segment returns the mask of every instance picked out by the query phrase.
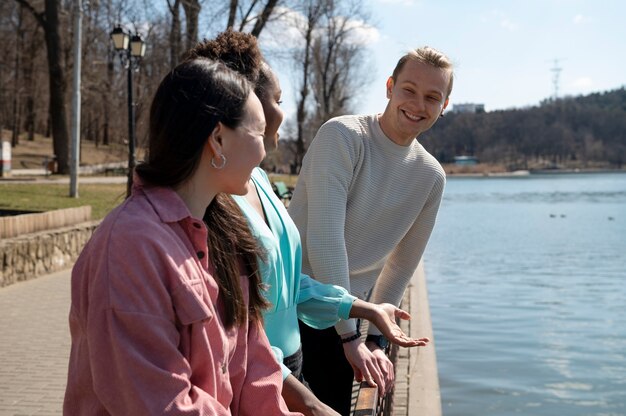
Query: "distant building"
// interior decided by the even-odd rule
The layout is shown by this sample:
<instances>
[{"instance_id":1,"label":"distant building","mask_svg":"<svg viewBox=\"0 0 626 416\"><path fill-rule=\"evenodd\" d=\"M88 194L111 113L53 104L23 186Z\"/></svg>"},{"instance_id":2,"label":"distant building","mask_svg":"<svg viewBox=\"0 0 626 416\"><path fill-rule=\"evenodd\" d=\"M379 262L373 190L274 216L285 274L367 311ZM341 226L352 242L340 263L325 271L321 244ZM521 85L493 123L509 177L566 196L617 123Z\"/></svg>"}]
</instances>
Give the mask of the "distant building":
<instances>
[{"instance_id":1,"label":"distant building","mask_svg":"<svg viewBox=\"0 0 626 416\"><path fill-rule=\"evenodd\" d=\"M468 103L465 103L461 104L453 104L451 112L462 113L484 113L485 109L484 104Z\"/></svg>"},{"instance_id":2,"label":"distant building","mask_svg":"<svg viewBox=\"0 0 626 416\"><path fill-rule=\"evenodd\" d=\"M478 163L478 159L474 156L469 156L463 155L461 156L455 156L454 159L456 165L460 165L465 166L475 165Z\"/></svg>"}]
</instances>

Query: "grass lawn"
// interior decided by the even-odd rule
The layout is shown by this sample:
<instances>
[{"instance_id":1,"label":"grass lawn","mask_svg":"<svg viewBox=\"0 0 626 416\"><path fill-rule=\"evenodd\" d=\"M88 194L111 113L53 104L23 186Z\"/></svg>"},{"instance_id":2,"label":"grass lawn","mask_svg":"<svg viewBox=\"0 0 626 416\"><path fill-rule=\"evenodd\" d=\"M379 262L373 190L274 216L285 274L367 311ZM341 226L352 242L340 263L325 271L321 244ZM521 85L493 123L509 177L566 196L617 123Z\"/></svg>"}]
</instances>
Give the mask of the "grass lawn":
<instances>
[{"instance_id":1,"label":"grass lawn","mask_svg":"<svg viewBox=\"0 0 626 416\"><path fill-rule=\"evenodd\" d=\"M110 211L124 200L126 189L126 184L81 184L79 188L79 198L69 198L69 184L22 184L0 183L0 209L32 211L43 211L87 205L92 205L92 219L96 220L102 218Z\"/></svg>"},{"instance_id":2,"label":"grass lawn","mask_svg":"<svg viewBox=\"0 0 626 416\"><path fill-rule=\"evenodd\" d=\"M80 184L79 191L80 198L69 198L69 184L29 183L20 183L0 182L0 209L24 211L45 211L87 205L92 205L92 220L101 219L124 200L126 189L126 184ZM270 174L271 181L284 181L289 187L295 186L297 175L280 175Z\"/></svg>"}]
</instances>

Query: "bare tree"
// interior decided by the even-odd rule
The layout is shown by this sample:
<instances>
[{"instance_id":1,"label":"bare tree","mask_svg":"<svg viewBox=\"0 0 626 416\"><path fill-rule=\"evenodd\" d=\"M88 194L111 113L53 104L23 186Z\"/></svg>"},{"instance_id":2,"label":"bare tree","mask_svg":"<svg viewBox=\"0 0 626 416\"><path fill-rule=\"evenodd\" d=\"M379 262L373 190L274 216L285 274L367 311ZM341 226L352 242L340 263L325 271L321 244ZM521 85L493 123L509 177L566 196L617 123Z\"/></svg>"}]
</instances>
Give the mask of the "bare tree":
<instances>
[{"instance_id":1,"label":"bare tree","mask_svg":"<svg viewBox=\"0 0 626 416\"><path fill-rule=\"evenodd\" d=\"M293 61L300 76L296 101L296 133L292 169L292 173L297 173L301 165L308 143L321 124L330 118L349 112L351 103L362 86L369 82L368 75L362 71L366 49L358 43L355 31L367 26L367 16L362 0L337 1L333 0L302 0L299 11L304 17L300 30L303 42L301 48L294 51Z\"/></svg>"},{"instance_id":2,"label":"bare tree","mask_svg":"<svg viewBox=\"0 0 626 416\"><path fill-rule=\"evenodd\" d=\"M128 137L127 114L127 71L119 71L119 61L111 46L109 35L114 26L119 24L134 25L134 31L140 32L147 44L147 50L139 71L133 74L133 91L139 149L147 136L148 104L160 80L179 60L185 49L191 46L201 34L215 32L224 28L226 24L236 30L250 31L257 36L293 9L298 10L302 42L290 49L281 48L283 55L297 61L297 114L289 135L295 138L296 168L300 165L308 142L321 120L348 111L355 92L352 78L364 79L355 69L356 56L363 53L348 39L355 23L341 16L357 17L356 11L343 6L343 2L328 0L178 0L166 0L161 8L154 7L150 0L99 0L85 3L85 30L83 38L83 61L89 63L82 68L82 138L109 146L113 154L115 148L120 149ZM60 6L72 4L66 0L15 0L0 3L0 123L10 127L14 110L12 98L17 96L20 100L15 107L22 115L21 127L32 137L34 133L52 134L54 151L58 159L60 173L68 168L69 144L65 106L69 103L64 76L73 66L73 56L65 52L72 43L73 32L63 21L71 19L73 11L69 8L64 11ZM18 8L23 8L23 46L19 46L16 28ZM16 50L20 50L18 68L15 67ZM47 55L38 53L45 43ZM345 0L351 5L361 3L355 0ZM20 85L19 96L13 89ZM42 81L47 76L47 86Z\"/></svg>"},{"instance_id":3,"label":"bare tree","mask_svg":"<svg viewBox=\"0 0 626 416\"><path fill-rule=\"evenodd\" d=\"M305 142L305 132L309 116L308 112L311 72L311 62L312 48L314 40L314 33L324 12L326 5L326 0L306 0L303 5L303 14L305 17L304 27L300 28L301 33L304 39L304 45L302 49L294 52L294 61L300 66L301 74L301 78L298 96L296 102L296 137L293 174L298 170L302 163L302 160L306 151Z\"/></svg>"},{"instance_id":4,"label":"bare tree","mask_svg":"<svg viewBox=\"0 0 626 416\"><path fill-rule=\"evenodd\" d=\"M316 104L317 127L330 118L351 112L350 104L362 87L370 82L368 74L361 70L365 60L363 47L359 42L357 32L367 27L366 23L368 16L360 0L349 1L330 1L324 11L324 24L320 27L312 47L313 62L312 83Z\"/></svg>"},{"instance_id":5,"label":"bare tree","mask_svg":"<svg viewBox=\"0 0 626 416\"><path fill-rule=\"evenodd\" d=\"M59 29L59 0L45 0L45 7L43 12L39 12L26 0L15 0L32 14L43 29L47 50L49 81L50 107L50 116L52 131L54 153L57 159L59 173L66 174L69 170L69 134L68 130L65 100L66 81L62 63L62 47Z\"/></svg>"}]
</instances>

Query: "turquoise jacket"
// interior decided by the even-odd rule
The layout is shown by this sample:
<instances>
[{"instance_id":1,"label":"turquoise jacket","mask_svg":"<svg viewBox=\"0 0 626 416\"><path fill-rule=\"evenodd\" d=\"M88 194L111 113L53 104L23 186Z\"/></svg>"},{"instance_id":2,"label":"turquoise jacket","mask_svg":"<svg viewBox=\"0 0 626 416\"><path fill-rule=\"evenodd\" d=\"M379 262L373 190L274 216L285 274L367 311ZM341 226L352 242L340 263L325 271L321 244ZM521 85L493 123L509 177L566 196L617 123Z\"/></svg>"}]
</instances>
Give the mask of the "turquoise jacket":
<instances>
[{"instance_id":1,"label":"turquoise jacket","mask_svg":"<svg viewBox=\"0 0 626 416\"><path fill-rule=\"evenodd\" d=\"M352 305L356 298L348 293L346 289L338 286L323 284L301 273L302 253L300 234L280 199L274 194L268 177L262 169L256 167L252 174L252 180L255 185L265 213L268 224L242 196L232 195L247 218L252 232L266 253L266 259L259 262L262 278L267 287L265 295L272 306L264 313L265 330L277 358L283 369L283 379L291 372L282 363L282 359L297 352L301 344L298 319L315 329L323 329L333 326L341 319L348 319Z\"/></svg>"}]
</instances>

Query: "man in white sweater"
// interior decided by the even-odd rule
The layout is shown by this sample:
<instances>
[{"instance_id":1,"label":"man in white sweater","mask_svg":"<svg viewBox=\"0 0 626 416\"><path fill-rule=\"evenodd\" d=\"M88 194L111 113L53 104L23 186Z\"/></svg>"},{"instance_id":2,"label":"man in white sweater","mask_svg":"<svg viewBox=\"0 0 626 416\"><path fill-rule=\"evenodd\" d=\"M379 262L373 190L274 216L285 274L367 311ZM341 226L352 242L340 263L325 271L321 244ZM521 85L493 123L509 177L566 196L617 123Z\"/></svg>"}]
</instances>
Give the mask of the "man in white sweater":
<instances>
[{"instance_id":1,"label":"man in white sweater","mask_svg":"<svg viewBox=\"0 0 626 416\"><path fill-rule=\"evenodd\" d=\"M345 287L356 297L377 303L386 302L399 305L407 285L421 258L434 225L445 183L445 173L435 158L428 153L416 139L443 116L453 84L453 66L446 56L428 46L411 51L401 58L386 85L388 103L383 114L342 116L330 120L321 127L311 144L305 157L289 210L302 236L303 250L303 271L320 281ZM377 384L382 394L390 389L394 380L393 366L384 353L385 340L372 325L365 343L361 342L356 320L346 320L327 330L314 330L301 323L304 365L303 374L316 396L342 414L349 414L352 378Z\"/></svg>"}]
</instances>

